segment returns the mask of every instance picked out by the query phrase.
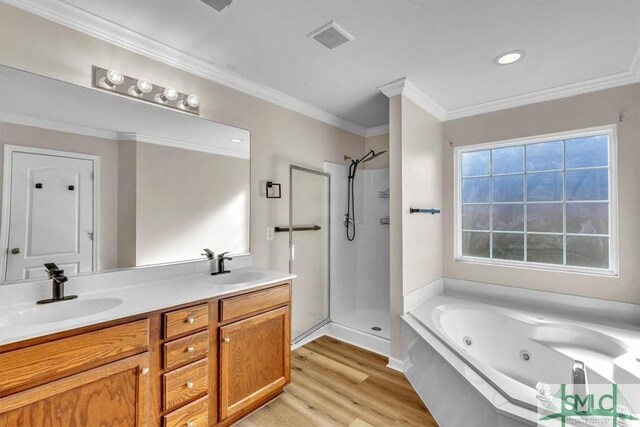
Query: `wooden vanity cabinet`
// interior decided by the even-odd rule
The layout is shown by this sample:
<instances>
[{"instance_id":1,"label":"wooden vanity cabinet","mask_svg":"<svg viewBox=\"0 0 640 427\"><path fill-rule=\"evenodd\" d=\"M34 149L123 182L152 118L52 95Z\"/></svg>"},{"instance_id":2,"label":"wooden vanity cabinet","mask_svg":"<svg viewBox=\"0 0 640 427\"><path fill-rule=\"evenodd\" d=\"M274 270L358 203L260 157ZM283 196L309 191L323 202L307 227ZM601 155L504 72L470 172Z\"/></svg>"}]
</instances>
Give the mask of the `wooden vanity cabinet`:
<instances>
[{"instance_id":1,"label":"wooden vanity cabinet","mask_svg":"<svg viewBox=\"0 0 640 427\"><path fill-rule=\"evenodd\" d=\"M270 395L279 391L289 380L290 348L289 307L282 307L220 328L220 404L221 420L244 412Z\"/></svg>"},{"instance_id":2,"label":"wooden vanity cabinet","mask_svg":"<svg viewBox=\"0 0 640 427\"><path fill-rule=\"evenodd\" d=\"M0 426L40 427L45 425L55 427L74 426L146 426L148 421L149 375L148 371L149 361L149 353L144 353L139 355L127 358L11 395L0 400Z\"/></svg>"},{"instance_id":3,"label":"wooden vanity cabinet","mask_svg":"<svg viewBox=\"0 0 640 427\"><path fill-rule=\"evenodd\" d=\"M0 426L127 426L182 427L229 426L278 395L290 380L290 283L286 282L252 291L238 293L224 298L199 301L170 309L141 315L18 343L0 346Z\"/></svg>"}]
</instances>

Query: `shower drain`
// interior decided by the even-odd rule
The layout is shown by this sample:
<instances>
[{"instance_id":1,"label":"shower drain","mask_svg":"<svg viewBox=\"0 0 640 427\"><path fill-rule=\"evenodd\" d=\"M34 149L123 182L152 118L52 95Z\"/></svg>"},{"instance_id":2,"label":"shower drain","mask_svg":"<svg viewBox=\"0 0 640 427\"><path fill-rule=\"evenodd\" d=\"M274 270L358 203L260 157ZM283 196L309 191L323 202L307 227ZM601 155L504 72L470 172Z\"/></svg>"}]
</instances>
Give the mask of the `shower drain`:
<instances>
[{"instance_id":1,"label":"shower drain","mask_svg":"<svg viewBox=\"0 0 640 427\"><path fill-rule=\"evenodd\" d=\"M466 336L463 339L463 343L467 346L471 346L472 344L472 339L470 337Z\"/></svg>"},{"instance_id":2,"label":"shower drain","mask_svg":"<svg viewBox=\"0 0 640 427\"><path fill-rule=\"evenodd\" d=\"M375 326L371 328L371 330L376 331L381 331L382 329L381 327Z\"/></svg>"},{"instance_id":3,"label":"shower drain","mask_svg":"<svg viewBox=\"0 0 640 427\"><path fill-rule=\"evenodd\" d=\"M522 360L526 362L530 360L531 358L531 356L529 352L525 350L524 350L520 352L520 356Z\"/></svg>"}]
</instances>

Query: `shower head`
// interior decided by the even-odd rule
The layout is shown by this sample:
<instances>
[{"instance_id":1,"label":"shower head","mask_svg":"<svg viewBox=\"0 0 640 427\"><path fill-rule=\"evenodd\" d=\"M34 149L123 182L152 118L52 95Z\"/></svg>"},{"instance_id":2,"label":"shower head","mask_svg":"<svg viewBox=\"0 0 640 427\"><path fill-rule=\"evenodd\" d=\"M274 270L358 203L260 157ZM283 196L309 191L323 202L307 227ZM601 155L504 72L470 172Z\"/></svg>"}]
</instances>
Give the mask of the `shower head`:
<instances>
[{"instance_id":1,"label":"shower head","mask_svg":"<svg viewBox=\"0 0 640 427\"><path fill-rule=\"evenodd\" d=\"M361 160L362 163L367 162L374 159L379 156L386 153L387 151L388 150L384 150L376 153L374 150L372 150ZM372 155L370 156L368 155L372 153Z\"/></svg>"}]
</instances>

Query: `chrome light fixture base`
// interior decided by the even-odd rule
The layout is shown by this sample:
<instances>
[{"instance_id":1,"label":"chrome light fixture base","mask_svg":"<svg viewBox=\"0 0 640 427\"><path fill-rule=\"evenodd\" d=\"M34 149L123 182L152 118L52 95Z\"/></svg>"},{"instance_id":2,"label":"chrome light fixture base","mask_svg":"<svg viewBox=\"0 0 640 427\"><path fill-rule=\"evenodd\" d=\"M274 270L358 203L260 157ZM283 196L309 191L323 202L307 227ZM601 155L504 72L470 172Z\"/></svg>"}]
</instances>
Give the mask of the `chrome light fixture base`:
<instances>
[{"instance_id":1,"label":"chrome light fixture base","mask_svg":"<svg viewBox=\"0 0 640 427\"><path fill-rule=\"evenodd\" d=\"M113 79L113 72L109 75L110 70L96 66L92 66L93 79L92 80L93 86L102 90L116 93L120 95L158 105L197 115L199 115L200 110L200 101L198 95L182 93L170 87L164 87L153 84L145 80L132 77L121 74L122 78L120 83L120 79Z\"/></svg>"}]
</instances>

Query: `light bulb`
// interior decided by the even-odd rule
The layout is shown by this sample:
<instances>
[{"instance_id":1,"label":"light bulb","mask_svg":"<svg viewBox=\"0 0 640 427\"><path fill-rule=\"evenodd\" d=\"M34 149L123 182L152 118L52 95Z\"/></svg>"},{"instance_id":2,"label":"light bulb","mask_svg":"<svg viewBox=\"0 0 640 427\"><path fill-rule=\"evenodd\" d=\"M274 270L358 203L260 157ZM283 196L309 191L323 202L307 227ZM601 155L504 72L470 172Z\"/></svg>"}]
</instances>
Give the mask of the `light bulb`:
<instances>
[{"instance_id":1,"label":"light bulb","mask_svg":"<svg viewBox=\"0 0 640 427\"><path fill-rule=\"evenodd\" d=\"M194 109L198 107L199 107L200 103L199 102L199 96L193 94L188 96L186 101L189 107Z\"/></svg>"},{"instance_id":2,"label":"light bulb","mask_svg":"<svg viewBox=\"0 0 640 427\"><path fill-rule=\"evenodd\" d=\"M135 86L131 86L128 91L129 94L133 96L142 96L142 95L150 92L153 88L153 84L148 81L144 79L138 79Z\"/></svg>"},{"instance_id":3,"label":"light bulb","mask_svg":"<svg viewBox=\"0 0 640 427\"><path fill-rule=\"evenodd\" d=\"M183 99L179 101L177 105L180 109L187 110L194 110L198 108L200 104L199 103L199 97L196 95L190 95L185 99Z\"/></svg>"},{"instance_id":4,"label":"light bulb","mask_svg":"<svg viewBox=\"0 0 640 427\"><path fill-rule=\"evenodd\" d=\"M168 100L169 100L173 101L177 99L178 95L178 91L174 88L170 87L166 87L163 92L164 97Z\"/></svg>"},{"instance_id":5,"label":"light bulb","mask_svg":"<svg viewBox=\"0 0 640 427\"><path fill-rule=\"evenodd\" d=\"M115 69L111 69L107 71L106 77L102 77L99 81L100 86L106 89L113 90L118 85L124 82L124 76L119 70Z\"/></svg>"},{"instance_id":6,"label":"light bulb","mask_svg":"<svg viewBox=\"0 0 640 427\"><path fill-rule=\"evenodd\" d=\"M113 87L114 87L124 82L124 76L119 70L115 69L110 69L107 73L107 82Z\"/></svg>"},{"instance_id":7,"label":"light bulb","mask_svg":"<svg viewBox=\"0 0 640 427\"><path fill-rule=\"evenodd\" d=\"M165 104L169 101L173 101L176 100L179 94L177 90L174 88L170 87L166 87L161 94L157 94L154 98L156 102L163 104Z\"/></svg>"}]
</instances>

